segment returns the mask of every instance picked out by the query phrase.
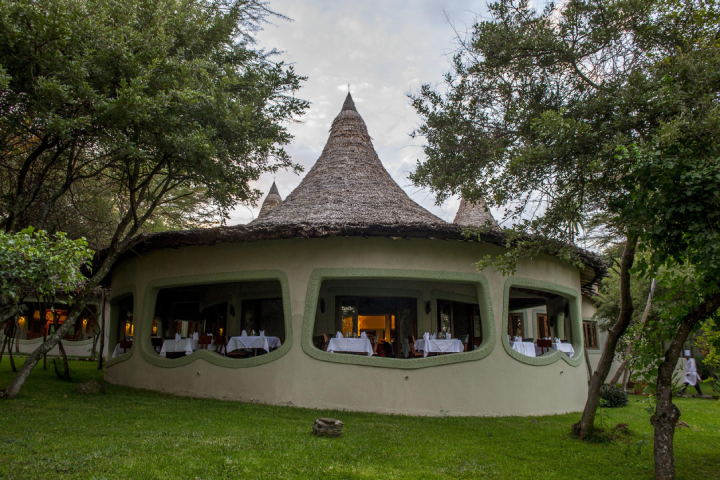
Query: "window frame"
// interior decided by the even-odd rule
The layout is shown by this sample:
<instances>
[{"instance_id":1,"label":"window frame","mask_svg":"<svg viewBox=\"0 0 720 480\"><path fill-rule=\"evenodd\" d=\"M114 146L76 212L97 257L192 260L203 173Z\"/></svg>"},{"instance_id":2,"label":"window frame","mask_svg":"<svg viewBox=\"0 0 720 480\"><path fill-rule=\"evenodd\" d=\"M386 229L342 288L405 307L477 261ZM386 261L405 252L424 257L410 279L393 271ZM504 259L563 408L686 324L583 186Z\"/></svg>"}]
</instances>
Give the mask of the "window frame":
<instances>
[{"instance_id":1,"label":"window frame","mask_svg":"<svg viewBox=\"0 0 720 480\"><path fill-rule=\"evenodd\" d=\"M599 336L597 326L597 322L592 320L587 320L583 319L582 323L583 327L583 332L584 346L589 350L599 350ZM594 346L589 344L593 342L590 342L586 332L591 329L591 339L594 340Z\"/></svg>"},{"instance_id":2,"label":"window frame","mask_svg":"<svg viewBox=\"0 0 720 480\"><path fill-rule=\"evenodd\" d=\"M490 354L495 345L495 332L491 299L490 284L482 273L452 272L421 270L342 268L321 268L312 270L307 290L303 323L302 346L304 352L314 359L335 363L382 367L383 368L414 369L479 360ZM313 343L313 338L316 315L322 283L328 280L385 280L430 281L473 284L478 295L473 295L479 306L483 333L487 332L482 344L475 350L453 355L443 355L421 358L401 359L384 357L334 354L317 348ZM424 310L418 307L418 315Z\"/></svg>"}]
</instances>

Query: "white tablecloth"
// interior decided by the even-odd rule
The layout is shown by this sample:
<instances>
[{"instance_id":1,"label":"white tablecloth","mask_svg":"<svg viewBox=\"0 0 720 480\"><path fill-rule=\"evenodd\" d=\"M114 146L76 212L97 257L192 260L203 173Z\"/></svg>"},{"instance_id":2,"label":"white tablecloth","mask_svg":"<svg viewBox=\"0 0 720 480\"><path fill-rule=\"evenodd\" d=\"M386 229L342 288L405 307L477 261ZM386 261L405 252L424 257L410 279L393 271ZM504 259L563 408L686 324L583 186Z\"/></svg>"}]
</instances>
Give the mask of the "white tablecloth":
<instances>
[{"instance_id":1,"label":"white tablecloth","mask_svg":"<svg viewBox=\"0 0 720 480\"><path fill-rule=\"evenodd\" d=\"M568 343L553 343L552 345L554 350L557 350L565 353L569 355L569 356L573 356L574 354L574 350L572 344Z\"/></svg>"},{"instance_id":2,"label":"white tablecloth","mask_svg":"<svg viewBox=\"0 0 720 480\"><path fill-rule=\"evenodd\" d=\"M232 337L228 340L227 351L231 352L237 349L248 348L248 349L255 348L261 348L268 352L270 351L270 348L277 348L282 345L280 340L278 337L266 336L239 336L235 337Z\"/></svg>"},{"instance_id":3,"label":"white tablecloth","mask_svg":"<svg viewBox=\"0 0 720 480\"><path fill-rule=\"evenodd\" d=\"M330 338L327 349L328 352L350 352L365 353L369 356L373 356L373 347L369 339L365 338Z\"/></svg>"},{"instance_id":4,"label":"white tablecloth","mask_svg":"<svg viewBox=\"0 0 720 480\"><path fill-rule=\"evenodd\" d=\"M521 354L531 357L536 357L536 353L535 344L531 342L510 342L512 349Z\"/></svg>"},{"instance_id":5,"label":"white tablecloth","mask_svg":"<svg viewBox=\"0 0 720 480\"><path fill-rule=\"evenodd\" d=\"M191 339L191 347L194 353L195 350L196 351L200 350L199 339ZM210 345L208 346L207 346L206 350L209 351L215 352L216 348L214 344L214 338L213 338ZM222 354L226 353L225 352L225 347L223 347L219 353ZM205 348L202 349L205 350Z\"/></svg>"},{"instance_id":6,"label":"white tablecloth","mask_svg":"<svg viewBox=\"0 0 720 480\"><path fill-rule=\"evenodd\" d=\"M458 339L424 339L423 338L415 340L415 351L423 351L425 357L430 353L459 353L464 351L463 343Z\"/></svg>"},{"instance_id":7,"label":"white tablecloth","mask_svg":"<svg viewBox=\"0 0 720 480\"><path fill-rule=\"evenodd\" d=\"M164 341L160 351L160 355L165 357L167 353L179 352L183 352L187 355L193 354L192 341L191 337L177 341L169 339Z\"/></svg>"},{"instance_id":8,"label":"white tablecloth","mask_svg":"<svg viewBox=\"0 0 720 480\"><path fill-rule=\"evenodd\" d=\"M118 356L119 355L126 353L125 349L121 349L119 342L116 346L112 355L112 358L114 358ZM129 350L129 349L130 348L126 349Z\"/></svg>"}]
</instances>

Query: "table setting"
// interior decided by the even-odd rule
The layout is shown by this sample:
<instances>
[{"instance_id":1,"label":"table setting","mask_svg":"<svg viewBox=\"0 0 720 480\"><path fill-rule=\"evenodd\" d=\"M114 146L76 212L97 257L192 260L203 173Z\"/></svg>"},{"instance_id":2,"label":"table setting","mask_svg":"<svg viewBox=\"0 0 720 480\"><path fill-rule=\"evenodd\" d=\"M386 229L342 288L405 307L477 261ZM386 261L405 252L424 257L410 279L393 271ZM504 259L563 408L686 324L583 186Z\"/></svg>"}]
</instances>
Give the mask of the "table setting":
<instances>
[{"instance_id":1,"label":"table setting","mask_svg":"<svg viewBox=\"0 0 720 480\"><path fill-rule=\"evenodd\" d=\"M444 338L437 338L437 334L430 335L427 331L421 339L416 339L414 346L416 351L422 351L424 357L427 357L429 353L436 353L440 354L451 353L460 353L464 351L463 343L458 339L452 339L450 333L446 333Z\"/></svg>"},{"instance_id":2,"label":"table setting","mask_svg":"<svg viewBox=\"0 0 720 480\"><path fill-rule=\"evenodd\" d=\"M239 349L262 349L269 353L271 349L279 348L282 344L281 340L277 337L273 336L265 336L264 331L260 331L259 335L255 335L253 330L249 336L246 330L243 330L240 336L229 337L226 349L229 352Z\"/></svg>"},{"instance_id":3,"label":"table setting","mask_svg":"<svg viewBox=\"0 0 720 480\"><path fill-rule=\"evenodd\" d=\"M334 338L329 339L327 351L333 353L363 353L369 356L373 356L373 345L364 332L361 333L360 337L344 337L341 332L337 332Z\"/></svg>"}]
</instances>

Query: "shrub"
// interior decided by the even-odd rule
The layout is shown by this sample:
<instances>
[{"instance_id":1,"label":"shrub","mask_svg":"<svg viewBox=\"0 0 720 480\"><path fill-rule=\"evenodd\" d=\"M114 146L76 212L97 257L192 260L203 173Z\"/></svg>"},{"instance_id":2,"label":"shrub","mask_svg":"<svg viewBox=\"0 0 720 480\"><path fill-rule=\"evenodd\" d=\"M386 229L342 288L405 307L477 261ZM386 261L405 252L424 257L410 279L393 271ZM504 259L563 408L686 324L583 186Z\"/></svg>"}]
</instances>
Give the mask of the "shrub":
<instances>
[{"instance_id":1,"label":"shrub","mask_svg":"<svg viewBox=\"0 0 720 480\"><path fill-rule=\"evenodd\" d=\"M605 401L603 405L609 408L622 407L628 405L629 401L627 393L621 388L613 385L606 384L601 387L601 399Z\"/></svg>"}]
</instances>

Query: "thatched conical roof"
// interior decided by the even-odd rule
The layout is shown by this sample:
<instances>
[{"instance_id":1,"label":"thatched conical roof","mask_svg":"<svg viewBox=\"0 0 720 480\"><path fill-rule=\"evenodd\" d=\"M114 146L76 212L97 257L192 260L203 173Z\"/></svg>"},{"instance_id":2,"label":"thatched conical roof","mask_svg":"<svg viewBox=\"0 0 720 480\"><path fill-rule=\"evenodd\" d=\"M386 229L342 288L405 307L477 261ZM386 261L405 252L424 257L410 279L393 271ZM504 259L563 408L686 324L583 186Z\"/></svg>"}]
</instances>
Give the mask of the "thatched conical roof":
<instances>
[{"instance_id":1,"label":"thatched conical roof","mask_svg":"<svg viewBox=\"0 0 720 480\"><path fill-rule=\"evenodd\" d=\"M455 217L453 223L458 225L472 227L485 227L489 224L492 229L497 230L499 227L496 221L487 207L485 200L482 198L476 201L472 201L468 200L463 197Z\"/></svg>"},{"instance_id":2,"label":"thatched conical roof","mask_svg":"<svg viewBox=\"0 0 720 480\"><path fill-rule=\"evenodd\" d=\"M319 159L299 185L283 202L274 184L263 204L259 217L248 224L178 231L169 231L141 235L132 246L132 256L151 250L192 246L302 238L323 238L337 236L352 236L426 239L434 241L453 240L465 242L478 241L464 236L463 225L477 225L478 219L495 221L486 209L484 202L480 205L463 201L453 224L441 220L411 200L389 175L376 154L364 122L356 110L352 97L348 94L341 112L333 122L327 143ZM582 286L588 286L598 282L608 272L605 262L595 254L578 249L584 264L589 267L580 272ZM479 240L503 247L507 244L506 235L497 228L479 234ZM100 251L95 260L97 267L105 254ZM280 202L273 208L266 209L276 200Z\"/></svg>"},{"instance_id":3,"label":"thatched conical roof","mask_svg":"<svg viewBox=\"0 0 720 480\"><path fill-rule=\"evenodd\" d=\"M268 194L262 205L261 209L259 213L259 217L260 217L268 213L268 212L282 203L282 199L276 185L274 181Z\"/></svg>"},{"instance_id":4,"label":"thatched conical roof","mask_svg":"<svg viewBox=\"0 0 720 480\"><path fill-rule=\"evenodd\" d=\"M270 227L284 225L329 228L352 225L381 227L386 226L429 226L447 223L415 203L395 182L383 166L373 146L364 121L357 111L349 92L341 111L333 121L325 148L317 161L300 184L280 205L254 220L249 226Z\"/></svg>"}]
</instances>

